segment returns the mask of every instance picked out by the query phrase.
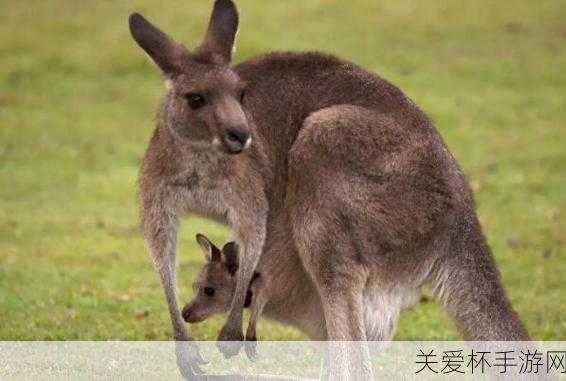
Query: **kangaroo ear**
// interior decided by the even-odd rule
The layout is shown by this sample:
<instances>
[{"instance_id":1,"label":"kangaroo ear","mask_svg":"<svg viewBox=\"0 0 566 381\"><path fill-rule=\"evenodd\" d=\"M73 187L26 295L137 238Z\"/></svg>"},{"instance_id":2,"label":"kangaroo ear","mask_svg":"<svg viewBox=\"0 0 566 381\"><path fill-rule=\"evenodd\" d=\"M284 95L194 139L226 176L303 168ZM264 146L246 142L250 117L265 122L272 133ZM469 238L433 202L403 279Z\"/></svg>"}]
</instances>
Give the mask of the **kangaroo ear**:
<instances>
[{"instance_id":1,"label":"kangaroo ear","mask_svg":"<svg viewBox=\"0 0 566 381\"><path fill-rule=\"evenodd\" d=\"M216 0L214 6L206 35L204 41L198 49L200 55L213 62L226 65L230 63L234 51L236 35L238 31L239 17L236 6L232 0Z\"/></svg>"},{"instance_id":2,"label":"kangaroo ear","mask_svg":"<svg viewBox=\"0 0 566 381\"><path fill-rule=\"evenodd\" d=\"M234 242L230 242L225 244L222 250L225 259L225 263L228 270L230 274L234 275L237 271L239 266L238 253L239 249L238 245Z\"/></svg>"},{"instance_id":3,"label":"kangaroo ear","mask_svg":"<svg viewBox=\"0 0 566 381\"><path fill-rule=\"evenodd\" d=\"M129 18L129 24L131 35L138 44L160 68L166 74L170 74L179 70L183 58L189 55L186 48L172 40L171 38L149 22L141 15L137 13L132 13Z\"/></svg>"},{"instance_id":4,"label":"kangaroo ear","mask_svg":"<svg viewBox=\"0 0 566 381\"><path fill-rule=\"evenodd\" d=\"M196 239L201 248L204 255L208 262L219 262L221 259L221 252L208 238L201 234L197 234Z\"/></svg>"}]
</instances>

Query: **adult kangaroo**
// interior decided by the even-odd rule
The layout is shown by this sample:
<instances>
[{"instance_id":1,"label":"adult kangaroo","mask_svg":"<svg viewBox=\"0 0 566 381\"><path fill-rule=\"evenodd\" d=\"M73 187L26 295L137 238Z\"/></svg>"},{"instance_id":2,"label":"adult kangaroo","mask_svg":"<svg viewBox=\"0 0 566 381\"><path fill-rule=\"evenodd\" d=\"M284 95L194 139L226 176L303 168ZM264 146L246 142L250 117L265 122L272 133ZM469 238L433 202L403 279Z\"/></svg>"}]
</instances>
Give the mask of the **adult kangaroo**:
<instances>
[{"instance_id":1,"label":"adult kangaroo","mask_svg":"<svg viewBox=\"0 0 566 381\"><path fill-rule=\"evenodd\" d=\"M362 293L369 276L368 265L383 278L384 292L402 274L412 274L415 282L434 279L441 299L454 301L452 313L474 339L523 339L528 337L506 298L475 213L474 202L463 174L427 117L397 87L351 63L320 53L272 53L230 68L239 15L232 0L216 0L203 44L191 50L177 43L138 14L129 16L132 36L166 76L167 91L158 115L157 126L142 163L140 182L143 227L146 242L164 288L176 341L191 341L177 304L175 266L177 221L184 212L207 216L230 225L241 252L236 287L227 321L219 336L221 350L227 355L234 355L240 347L227 345L226 341L242 340L242 313L246 292L265 242L282 233L291 242L320 296L329 341L366 340L362 318ZM185 377L198 369L198 350L189 345L177 355ZM340 362L332 362L335 371L340 371ZM462 287L452 287L456 278ZM475 292L460 292L467 287Z\"/></svg>"}]
</instances>

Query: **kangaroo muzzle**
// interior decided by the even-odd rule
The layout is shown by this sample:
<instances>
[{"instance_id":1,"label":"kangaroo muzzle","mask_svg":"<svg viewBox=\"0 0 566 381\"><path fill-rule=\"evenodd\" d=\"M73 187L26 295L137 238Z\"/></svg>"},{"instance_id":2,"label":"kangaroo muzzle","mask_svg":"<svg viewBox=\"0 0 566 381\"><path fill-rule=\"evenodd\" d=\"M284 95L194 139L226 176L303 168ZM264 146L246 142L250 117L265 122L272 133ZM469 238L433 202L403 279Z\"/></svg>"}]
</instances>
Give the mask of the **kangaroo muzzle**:
<instances>
[{"instance_id":1,"label":"kangaroo muzzle","mask_svg":"<svg viewBox=\"0 0 566 381\"><path fill-rule=\"evenodd\" d=\"M186 323L197 323L202 321L205 320L205 316L199 316L191 305L190 304L185 306L182 310L182 316Z\"/></svg>"},{"instance_id":2,"label":"kangaroo muzzle","mask_svg":"<svg viewBox=\"0 0 566 381\"><path fill-rule=\"evenodd\" d=\"M251 137L250 133L242 130L236 129L228 129L222 138L223 144L227 151L232 154L236 154L240 153L248 148L251 144Z\"/></svg>"}]
</instances>

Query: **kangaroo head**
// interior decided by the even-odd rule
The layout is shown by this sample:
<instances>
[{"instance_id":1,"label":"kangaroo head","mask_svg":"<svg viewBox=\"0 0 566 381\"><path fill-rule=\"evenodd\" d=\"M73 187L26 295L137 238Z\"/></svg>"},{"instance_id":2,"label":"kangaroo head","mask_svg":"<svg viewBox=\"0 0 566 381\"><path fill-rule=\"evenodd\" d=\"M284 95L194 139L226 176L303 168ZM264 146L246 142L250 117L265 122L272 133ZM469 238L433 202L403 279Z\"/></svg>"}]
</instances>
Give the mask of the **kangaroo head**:
<instances>
[{"instance_id":1,"label":"kangaroo head","mask_svg":"<svg viewBox=\"0 0 566 381\"><path fill-rule=\"evenodd\" d=\"M198 234L196 238L204 254L207 261L193 285L194 297L183 309L182 314L186 322L193 323L200 322L216 314L227 312L230 308L235 292L237 280L236 274L238 269L238 247L236 243L232 242L225 244L221 251L203 235Z\"/></svg>"},{"instance_id":2,"label":"kangaroo head","mask_svg":"<svg viewBox=\"0 0 566 381\"><path fill-rule=\"evenodd\" d=\"M166 78L167 91L163 108L163 121L176 138L196 147L212 147L231 154L237 154L248 148L251 143L251 132L242 105L244 94L244 84L236 73L229 66L233 51L239 20L237 9L232 0L216 0L205 38L201 45L191 51L172 39L137 13L132 14L129 19L130 30L134 39L162 71Z\"/></svg>"}]
</instances>

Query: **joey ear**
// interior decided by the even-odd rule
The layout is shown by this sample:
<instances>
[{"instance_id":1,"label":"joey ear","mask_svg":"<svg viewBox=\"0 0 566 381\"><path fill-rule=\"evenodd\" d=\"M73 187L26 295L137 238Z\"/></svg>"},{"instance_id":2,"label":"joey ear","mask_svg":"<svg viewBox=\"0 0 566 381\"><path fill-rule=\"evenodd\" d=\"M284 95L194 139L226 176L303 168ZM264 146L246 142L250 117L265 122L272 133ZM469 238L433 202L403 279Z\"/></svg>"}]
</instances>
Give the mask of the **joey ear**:
<instances>
[{"instance_id":1,"label":"joey ear","mask_svg":"<svg viewBox=\"0 0 566 381\"><path fill-rule=\"evenodd\" d=\"M216 0L214 6L212 14L210 19L208 29L204 41L198 49L199 54L216 63L221 64L229 64L231 60L235 45L235 39L238 31L239 17L236 6L232 0Z\"/></svg>"},{"instance_id":2,"label":"joey ear","mask_svg":"<svg viewBox=\"0 0 566 381\"><path fill-rule=\"evenodd\" d=\"M205 236L201 234L197 234L196 239L201 248L204 255L208 262L219 262L221 259L221 253L219 249Z\"/></svg>"},{"instance_id":3,"label":"joey ear","mask_svg":"<svg viewBox=\"0 0 566 381\"><path fill-rule=\"evenodd\" d=\"M134 39L138 44L160 68L166 74L170 74L178 71L183 58L188 55L187 49L173 40L167 35L149 22L141 15L137 13L132 13L129 18L129 26L131 34Z\"/></svg>"},{"instance_id":4,"label":"joey ear","mask_svg":"<svg viewBox=\"0 0 566 381\"><path fill-rule=\"evenodd\" d=\"M229 272L233 275L237 272L239 265L238 253L239 249L238 245L234 242L229 242L224 245L222 252L224 256L226 266Z\"/></svg>"}]
</instances>

